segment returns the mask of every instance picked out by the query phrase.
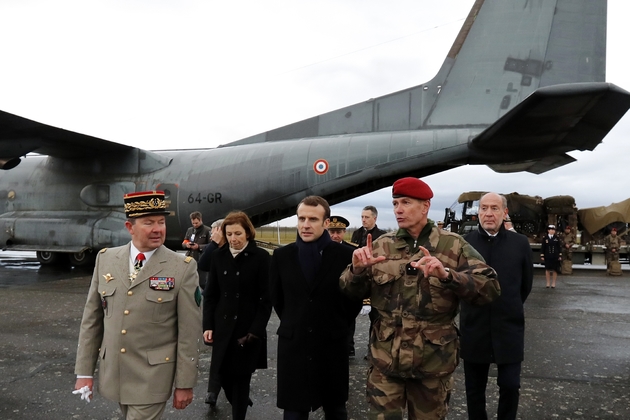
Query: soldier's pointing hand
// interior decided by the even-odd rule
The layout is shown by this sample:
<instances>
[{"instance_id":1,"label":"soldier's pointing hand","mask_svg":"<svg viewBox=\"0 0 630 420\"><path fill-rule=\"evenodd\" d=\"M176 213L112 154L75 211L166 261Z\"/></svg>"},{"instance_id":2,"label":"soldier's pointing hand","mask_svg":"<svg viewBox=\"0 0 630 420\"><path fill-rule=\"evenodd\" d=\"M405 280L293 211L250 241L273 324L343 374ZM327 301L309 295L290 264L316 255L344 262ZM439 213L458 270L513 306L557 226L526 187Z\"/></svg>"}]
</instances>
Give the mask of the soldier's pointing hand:
<instances>
[{"instance_id":1,"label":"soldier's pointing hand","mask_svg":"<svg viewBox=\"0 0 630 420\"><path fill-rule=\"evenodd\" d=\"M387 258L384 256L374 257L373 255L372 238L371 234L367 234L367 239L366 246L361 248L356 249L353 253L352 262L352 269L353 273L357 274L361 272L366 268L383 261Z\"/></svg>"},{"instance_id":2,"label":"soldier's pointing hand","mask_svg":"<svg viewBox=\"0 0 630 420\"><path fill-rule=\"evenodd\" d=\"M445 269L441 261L436 257L431 256L429 252L425 247L419 246L419 249L423 252L424 256L420 260L411 262L411 266L419 269L423 271L424 277L432 276L441 279L445 279L448 277L448 273Z\"/></svg>"}]
</instances>

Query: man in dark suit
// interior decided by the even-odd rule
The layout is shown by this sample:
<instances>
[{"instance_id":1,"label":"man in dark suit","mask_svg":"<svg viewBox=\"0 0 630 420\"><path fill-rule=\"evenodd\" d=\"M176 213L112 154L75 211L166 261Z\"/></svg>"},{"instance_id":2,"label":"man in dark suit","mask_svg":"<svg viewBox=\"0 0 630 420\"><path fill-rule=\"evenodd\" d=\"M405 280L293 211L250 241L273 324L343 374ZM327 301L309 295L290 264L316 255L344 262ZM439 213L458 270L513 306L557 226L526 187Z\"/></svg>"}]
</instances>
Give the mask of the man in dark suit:
<instances>
[{"instance_id":1,"label":"man in dark suit","mask_svg":"<svg viewBox=\"0 0 630 420\"><path fill-rule=\"evenodd\" d=\"M373 206L367 206L363 208L361 215L362 227L354 231L350 241L360 247L366 246L367 242L367 235L370 234L373 240L375 240L382 235L386 233L386 231L379 229L376 223L378 215L377 209Z\"/></svg>"},{"instance_id":2,"label":"man in dark suit","mask_svg":"<svg viewBox=\"0 0 630 420\"><path fill-rule=\"evenodd\" d=\"M508 218L507 199L495 193L488 193L481 198L479 204L479 216L480 224L477 230L470 232L465 238L484 258L487 264L496 270L501 289L501 295L488 305L474 306L462 300L460 317L461 341L461 356L464 361L465 383L469 419L487 419L485 394L490 363L496 363L498 370L497 383L499 387L499 400L497 418L501 420L516 418L519 398L521 363L524 358L524 303L532 289L533 271L530 244L525 236L508 230L504 227L504 220Z\"/></svg>"},{"instance_id":3,"label":"man in dark suit","mask_svg":"<svg viewBox=\"0 0 630 420\"><path fill-rule=\"evenodd\" d=\"M124 419L160 419L174 388L173 407L183 409L193 401L193 388L197 382L199 339L201 328L201 315L196 264L192 257L183 257L163 246L166 233L165 217L168 213L162 190L127 194L124 198L127 219L125 225L131 236L131 243L120 247L101 250L97 258L81 324L75 369L76 379L75 390L93 390L93 376L98 360L99 392L103 397L119 403Z\"/></svg>"},{"instance_id":4,"label":"man in dark suit","mask_svg":"<svg viewBox=\"0 0 630 420\"><path fill-rule=\"evenodd\" d=\"M322 406L327 420L347 420L346 403L348 399L349 381L349 367L346 338L349 324L354 320L361 307L361 300L354 301L344 295L339 288L339 275L352 260L352 248L332 241L327 230L330 222L330 207L324 198L316 196L308 196L297 207L298 235L296 242L276 250L272 257L270 277L272 303L281 323L278 329L277 406L284 410L284 420L307 420L310 412Z\"/></svg>"}]
</instances>

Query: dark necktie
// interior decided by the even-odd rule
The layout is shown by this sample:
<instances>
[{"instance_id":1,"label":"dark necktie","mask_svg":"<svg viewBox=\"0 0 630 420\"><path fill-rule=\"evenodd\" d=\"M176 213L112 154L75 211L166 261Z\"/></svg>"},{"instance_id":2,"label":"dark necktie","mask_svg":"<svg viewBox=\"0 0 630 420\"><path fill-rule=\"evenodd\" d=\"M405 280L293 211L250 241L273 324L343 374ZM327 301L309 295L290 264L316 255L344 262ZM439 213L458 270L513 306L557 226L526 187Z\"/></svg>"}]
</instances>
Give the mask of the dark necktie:
<instances>
[{"instance_id":1,"label":"dark necktie","mask_svg":"<svg viewBox=\"0 0 630 420\"><path fill-rule=\"evenodd\" d=\"M143 264L143 262L146 258L144 254L143 253L139 253L136 258L136 262L134 266L135 270L138 271L142 268Z\"/></svg>"}]
</instances>

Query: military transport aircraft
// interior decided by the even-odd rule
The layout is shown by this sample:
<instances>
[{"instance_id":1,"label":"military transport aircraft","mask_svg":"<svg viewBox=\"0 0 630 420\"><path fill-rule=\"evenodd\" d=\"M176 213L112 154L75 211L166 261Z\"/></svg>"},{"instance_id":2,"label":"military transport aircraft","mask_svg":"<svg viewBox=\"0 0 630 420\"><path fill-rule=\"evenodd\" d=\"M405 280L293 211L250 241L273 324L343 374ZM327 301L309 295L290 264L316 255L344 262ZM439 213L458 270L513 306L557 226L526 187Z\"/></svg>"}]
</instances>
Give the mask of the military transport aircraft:
<instances>
[{"instance_id":1,"label":"military transport aircraft","mask_svg":"<svg viewBox=\"0 0 630 420\"><path fill-rule=\"evenodd\" d=\"M499 172L527 171L539 174L574 161L567 153L574 150L593 150L630 107L630 93L605 82L607 0L476 0L438 74L429 82L208 150L151 152L47 125L0 111L0 232L0 244L4 250L34 250L42 264L69 259L73 265L88 264L97 250L126 243L129 236L124 228L123 193L152 189L165 190L169 204L167 246L179 248L191 210L200 210L208 221L219 218L235 208L247 212L258 226L292 215L298 202L307 195L318 194L335 204L384 187L403 176L425 176L467 164L484 164Z\"/></svg>"}]
</instances>

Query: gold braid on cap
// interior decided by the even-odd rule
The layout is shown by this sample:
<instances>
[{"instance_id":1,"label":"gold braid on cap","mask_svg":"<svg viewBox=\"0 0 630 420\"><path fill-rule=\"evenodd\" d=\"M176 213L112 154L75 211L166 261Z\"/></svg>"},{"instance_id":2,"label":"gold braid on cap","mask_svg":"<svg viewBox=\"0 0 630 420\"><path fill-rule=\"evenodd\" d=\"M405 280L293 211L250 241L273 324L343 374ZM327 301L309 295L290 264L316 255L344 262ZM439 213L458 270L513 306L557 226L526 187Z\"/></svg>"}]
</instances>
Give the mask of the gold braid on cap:
<instances>
[{"instance_id":1,"label":"gold braid on cap","mask_svg":"<svg viewBox=\"0 0 630 420\"><path fill-rule=\"evenodd\" d=\"M148 200L133 202L124 204L125 212L130 214L134 214L149 210L156 210L154 209L162 210L166 210L166 201L162 199L156 198L152 198Z\"/></svg>"}]
</instances>

